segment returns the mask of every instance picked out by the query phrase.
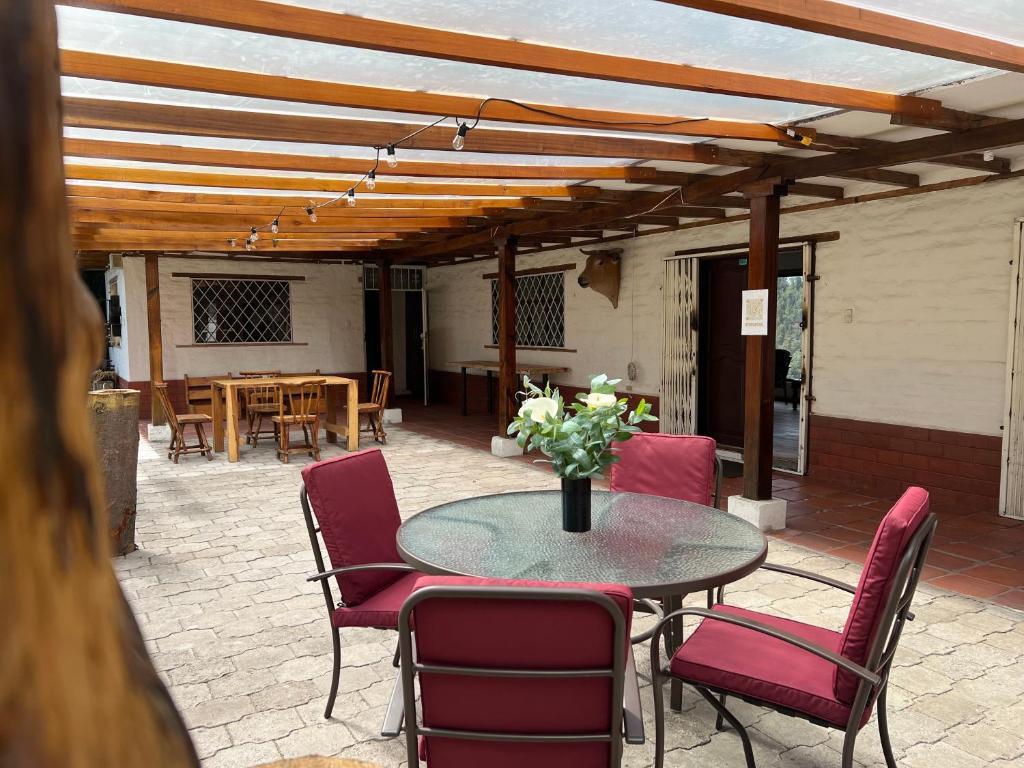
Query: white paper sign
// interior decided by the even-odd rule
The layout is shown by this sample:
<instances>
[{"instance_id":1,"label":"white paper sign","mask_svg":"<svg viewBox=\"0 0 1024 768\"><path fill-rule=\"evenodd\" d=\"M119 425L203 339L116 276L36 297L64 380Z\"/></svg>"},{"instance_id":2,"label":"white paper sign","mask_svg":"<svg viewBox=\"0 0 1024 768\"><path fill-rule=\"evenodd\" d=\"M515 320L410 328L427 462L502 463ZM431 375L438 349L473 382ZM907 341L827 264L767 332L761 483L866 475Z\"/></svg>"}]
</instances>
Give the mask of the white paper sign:
<instances>
[{"instance_id":1,"label":"white paper sign","mask_svg":"<svg viewBox=\"0 0 1024 768\"><path fill-rule=\"evenodd\" d=\"M741 335L750 336L768 336L768 312L769 292L767 288L757 290L746 290L742 292Z\"/></svg>"}]
</instances>

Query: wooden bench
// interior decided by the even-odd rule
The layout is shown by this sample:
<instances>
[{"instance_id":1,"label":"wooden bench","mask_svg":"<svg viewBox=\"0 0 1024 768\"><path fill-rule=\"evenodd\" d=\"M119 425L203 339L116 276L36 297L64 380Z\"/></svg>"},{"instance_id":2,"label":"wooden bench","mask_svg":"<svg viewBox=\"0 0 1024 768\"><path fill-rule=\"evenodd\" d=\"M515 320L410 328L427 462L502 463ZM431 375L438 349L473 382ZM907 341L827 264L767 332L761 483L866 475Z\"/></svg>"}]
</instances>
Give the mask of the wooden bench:
<instances>
[{"instance_id":1,"label":"wooden bench","mask_svg":"<svg viewBox=\"0 0 1024 768\"><path fill-rule=\"evenodd\" d=\"M213 416L213 396L212 381L218 379L232 378L231 373L226 374L200 377L184 375L185 396L188 413L203 413Z\"/></svg>"}]
</instances>

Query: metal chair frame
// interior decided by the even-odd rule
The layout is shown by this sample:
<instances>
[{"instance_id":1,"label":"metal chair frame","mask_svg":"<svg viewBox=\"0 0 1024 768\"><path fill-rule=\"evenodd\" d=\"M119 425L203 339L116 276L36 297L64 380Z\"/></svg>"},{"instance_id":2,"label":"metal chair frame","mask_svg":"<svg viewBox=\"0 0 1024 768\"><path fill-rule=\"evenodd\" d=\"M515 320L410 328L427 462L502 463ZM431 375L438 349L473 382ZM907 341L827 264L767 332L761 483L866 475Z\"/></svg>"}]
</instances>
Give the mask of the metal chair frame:
<instances>
[{"instance_id":1,"label":"metal chair frame","mask_svg":"<svg viewBox=\"0 0 1024 768\"><path fill-rule=\"evenodd\" d=\"M306 582L320 582L327 609L327 616L333 643L333 656L332 681L324 716L329 719L332 713L339 684L341 657L340 628L333 626L332 615L335 609L344 606L343 600L336 601L330 586L331 577L343 574L365 571L389 571L415 572L414 567L403 563L374 563L330 569L326 569L320 542L320 528L309 503L307 492L304 485L300 488L300 500L315 562L317 573L306 578ZM397 647L393 665L398 667L398 653ZM394 630L394 627L381 627L380 629Z\"/></svg>"},{"instance_id":2,"label":"metal chair frame","mask_svg":"<svg viewBox=\"0 0 1024 768\"><path fill-rule=\"evenodd\" d=\"M510 742L561 743L608 742L610 746L610 767L615 768L621 765L623 743L642 744L645 740L638 681L631 646L628 641L625 617L612 598L600 592L577 588L535 588L483 585L479 586L432 586L414 592L404 604L399 616L399 652L401 671L394 687L382 730L382 736L396 737L400 734L406 712L410 713L405 727L409 768L419 767L418 740L420 735L466 740ZM452 599L569 601L594 603L607 611L613 621L613 662L611 668L553 670L547 669L472 667L453 665L425 664L417 662L413 646L412 615L416 606L428 599ZM459 730L421 726L416 716L415 675L421 672L478 677L563 679L593 677L611 677L610 730L604 733L515 733L495 731Z\"/></svg>"},{"instance_id":3,"label":"metal chair frame","mask_svg":"<svg viewBox=\"0 0 1024 768\"><path fill-rule=\"evenodd\" d=\"M861 666L830 650L789 633L749 619L706 609L684 609L671 613L659 622L651 640L651 664L655 706L656 740L656 768L662 768L664 759L664 708L662 684L666 677L689 682L671 675L670 668L662 666L661 639L665 628L675 617L692 616L734 624L784 641L826 660L860 678L847 724L841 729L845 732L841 768L852 768L854 747L864 713L876 696L880 741L888 768L897 768L888 733L886 705L886 688L893 660L905 623L915 619L910 607L937 524L936 515L929 514L909 543L890 586L881 620L870 643L866 666ZM722 718L735 728L741 739L747 768L756 768L750 740L743 725L726 707L724 701L726 696L735 696L747 702L831 728L837 726L804 713L759 699L704 685L689 683L709 702L719 715L715 726L723 730ZM811 580L851 593L856 593L856 587L833 579L790 567L765 564L764 569Z\"/></svg>"}]
</instances>

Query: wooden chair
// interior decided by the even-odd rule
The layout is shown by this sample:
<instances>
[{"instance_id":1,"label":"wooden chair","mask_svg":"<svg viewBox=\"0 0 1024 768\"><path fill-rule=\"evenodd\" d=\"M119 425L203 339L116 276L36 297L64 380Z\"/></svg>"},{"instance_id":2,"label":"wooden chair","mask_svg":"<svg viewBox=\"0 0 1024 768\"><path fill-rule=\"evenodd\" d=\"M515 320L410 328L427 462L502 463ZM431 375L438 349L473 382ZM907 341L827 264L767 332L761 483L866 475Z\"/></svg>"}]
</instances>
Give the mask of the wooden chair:
<instances>
[{"instance_id":1,"label":"wooden chair","mask_svg":"<svg viewBox=\"0 0 1024 768\"><path fill-rule=\"evenodd\" d=\"M292 453L307 453L317 461L321 460L318 439L320 423L320 415L325 398L324 390L326 382L322 379L315 379L288 384L281 387L282 394L277 415L271 417L278 435L278 458L287 464ZM301 446L292 446L290 442L290 431L293 426L301 426L305 440Z\"/></svg>"},{"instance_id":2,"label":"wooden chair","mask_svg":"<svg viewBox=\"0 0 1024 768\"><path fill-rule=\"evenodd\" d=\"M203 425L208 423L212 424L213 420L208 414L200 413L176 414L168 396L166 383L155 383L154 388L154 395L160 401L172 431L172 437L168 449L168 458L173 460L176 465L181 454L197 453L206 456L208 460L213 460L213 450L206 437ZM190 445L185 441L184 432L184 427L190 424L194 426L198 442Z\"/></svg>"},{"instance_id":3,"label":"wooden chair","mask_svg":"<svg viewBox=\"0 0 1024 768\"><path fill-rule=\"evenodd\" d=\"M385 444L387 436L383 426L383 412L386 406L392 373L384 370L373 370L370 391L370 401L357 404L358 412L360 419L365 415L367 420L367 425L365 429L360 428L361 432L372 433L375 441Z\"/></svg>"},{"instance_id":4,"label":"wooden chair","mask_svg":"<svg viewBox=\"0 0 1024 768\"><path fill-rule=\"evenodd\" d=\"M191 414L201 414L212 415L213 390L212 381L219 379L228 379L232 378L231 372L220 375L200 377L184 375L184 380L187 410Z\"/></svg>"},{"instance_id":5,"label":"wooden chair","mask_svg":"<svg viewBox=\"0 0 1024 768\"><path fill-rule=\"evenodd\" d=\"M277 425L272 422L273 416L281 413L282 403L282 391L280 385L263 385L244 389L243 397L247 422L246 443L254 446L258 445L258 438L262 436L273 435L277 441L278 433ZM271 419L271 428L265 431L262 427L265 418Z\"/></svg>"}]
</instances>

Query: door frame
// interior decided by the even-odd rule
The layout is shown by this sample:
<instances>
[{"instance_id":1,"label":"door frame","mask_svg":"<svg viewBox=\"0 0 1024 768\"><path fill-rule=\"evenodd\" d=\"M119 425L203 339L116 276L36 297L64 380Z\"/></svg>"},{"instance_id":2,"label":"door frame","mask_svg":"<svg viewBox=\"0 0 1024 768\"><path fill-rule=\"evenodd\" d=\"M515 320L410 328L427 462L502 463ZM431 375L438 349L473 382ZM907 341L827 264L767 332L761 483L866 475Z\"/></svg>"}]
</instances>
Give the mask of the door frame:
<instances>
[{"instance_id":1,"label":"door frame","mask_svg":"<svg viewBox=\"0 0 1024 768\"><path fill-rule=\"evenodd\" d=\"M789 239L784 243L780 243L780 251L801 249L804 281L803 292L803 307L806 319L801 339L803 381L799 406L799 424L797 470L773 467L773 471L805 475L808 467L809 431L812 401L813 367L814 287L818 277L816 273L816 238L810 237L806 239ZM740 247L732 246L695 253L691 251L663 258L665 262L738 256L749 254L749 243ZM742 464L743 457L741 452L718 448L717 453L720 458ZM697 399L698 395L695 387L694 392L692 424L696 427ZM693 376L695 380L699 380L698 368L701 362L695 357ZM699 289L693 305L696 313L700 303ZM667 325L669 319L667 315L668 305L666 301L666 314L663 318L663 325ZM665 359L663 355L662 362L664 367ZM694 335L700 334L698 328Z\"/></svg>"},{"instance_id":2,"label":"door frame","mask_svg":"<svg viewBox=\"0 0 1024 768\"><path fill-rule=\"evenodd\" d=\"M1014 220L1013 247L1010 263L1010 297L1008 315L1008 331L1005 378L1004 410L1003 415L998 516L1024 520L1024 508L1017 510L1008 509L1009 486L1008 481L1011 452L1011 443L1015 436L1013 427L1015 415L1013 409L1015 373L1024 373L1024 360L1018 358L1018 347L1024 339L1024 329L1020 321L1024 319L1024 270L1021 263L1024 259L1024 217Z\"/></svg>"}]
</instances>

